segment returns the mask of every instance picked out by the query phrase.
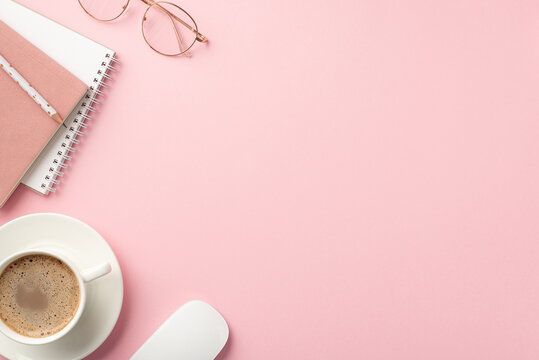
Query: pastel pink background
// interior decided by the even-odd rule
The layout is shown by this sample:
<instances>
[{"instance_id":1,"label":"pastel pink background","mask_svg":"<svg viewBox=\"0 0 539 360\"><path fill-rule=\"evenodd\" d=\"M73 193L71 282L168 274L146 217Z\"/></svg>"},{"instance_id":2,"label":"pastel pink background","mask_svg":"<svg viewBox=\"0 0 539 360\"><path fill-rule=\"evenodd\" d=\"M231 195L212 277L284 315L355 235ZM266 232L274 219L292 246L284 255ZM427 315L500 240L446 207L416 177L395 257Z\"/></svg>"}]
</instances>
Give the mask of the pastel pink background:
<instances>
[{"instance_id":1,"label":"pastel pink background","mask_svg":"<svg viewBox=\"0 0 539 360\"><path fill-rule=\"evenodd\" d=\"M134 0L125 17L113 24L97 23L84 14L75 0L23 1L27 5L118 51L121 66L97 118L92 122L57 193L46 198L20 187L0 214L1 223L33 212L58 212L77 217L97 229L114 248L125 274L125 305L113 334L89 359L128 359L168 316L187 300L202 299L214 305L229 322L232 337L220 360L319 359L490 359L537 359L539 355L539 165L539 2L530 0L466 1L315 0L311 1L182 0L211 42L197 47L192 58L166 58L153 53L142 40L139 27L145 5Z\"/></svg>"}]
</instances>

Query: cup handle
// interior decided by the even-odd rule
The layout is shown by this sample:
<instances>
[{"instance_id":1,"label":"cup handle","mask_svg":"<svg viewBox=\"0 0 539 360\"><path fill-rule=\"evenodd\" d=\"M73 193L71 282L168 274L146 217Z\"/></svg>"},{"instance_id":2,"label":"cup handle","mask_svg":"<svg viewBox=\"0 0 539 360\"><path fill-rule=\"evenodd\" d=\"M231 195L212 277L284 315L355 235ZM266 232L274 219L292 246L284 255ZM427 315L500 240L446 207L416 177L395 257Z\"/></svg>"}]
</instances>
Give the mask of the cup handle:
<instances>
[{"instance_id":1,"label":"cup handle","mask_svg":"<svg viewBox=\"0 0 539 360\"><path fill-rule=\"evenodd\" d=\"M104 263L81 271L81 275L85 283L90 282L99 278L111 272L112 268L110 264L108 263Z\"/></svg>"}]
</instances>

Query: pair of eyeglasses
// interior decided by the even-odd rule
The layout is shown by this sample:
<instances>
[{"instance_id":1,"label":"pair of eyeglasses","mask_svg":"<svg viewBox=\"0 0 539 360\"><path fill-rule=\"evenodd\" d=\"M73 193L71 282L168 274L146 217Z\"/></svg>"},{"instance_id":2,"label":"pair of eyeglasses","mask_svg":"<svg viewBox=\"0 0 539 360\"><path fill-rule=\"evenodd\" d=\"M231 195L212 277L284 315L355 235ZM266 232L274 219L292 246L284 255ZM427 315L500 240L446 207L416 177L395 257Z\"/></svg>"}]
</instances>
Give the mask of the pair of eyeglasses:
<instances>
[{"instance_id":1,"label":"pair of eyeglasses","mask_svg":"<svg viewBox=\"0 0 539 360\"><path fill-rule=\"evenodd\" d=\"M207 38L198 31L198 27L192 16L180 7L172 3L164 1L140 0L148 6L144 14L142 21L142 32L145 42L155 51L163 55L170 56L175 56L185 54L190 50L197 41L204 43L208 41ZM93 18L97 20L106 22L118 19L128 8L130 0L77 0L85 12Z\"/></svg>"}]
</instances>

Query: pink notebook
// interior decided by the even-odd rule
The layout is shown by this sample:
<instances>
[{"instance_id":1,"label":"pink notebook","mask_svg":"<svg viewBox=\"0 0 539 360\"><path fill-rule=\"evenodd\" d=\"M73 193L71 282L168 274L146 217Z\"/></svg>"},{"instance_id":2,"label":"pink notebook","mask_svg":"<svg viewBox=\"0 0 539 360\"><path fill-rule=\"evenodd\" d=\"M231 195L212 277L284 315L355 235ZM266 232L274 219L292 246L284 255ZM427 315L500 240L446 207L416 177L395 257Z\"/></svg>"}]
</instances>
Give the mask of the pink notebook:
<instances>
[{"instance_id":1,"label":"pink notebook","mask_svg":"<svg viewBox=\"0 0 539 360\"><path fill-rule=\"evenodd\" d=\"M0 70L0 208L4 204L19 183L23 176L55 133L60 125L47 114L6 72ZM80 80L10 28L4 23L0 21L0 53L17 71L28 82L49 102L64 120L87 92L87 86Z\"/></svg>"}]
</instances>

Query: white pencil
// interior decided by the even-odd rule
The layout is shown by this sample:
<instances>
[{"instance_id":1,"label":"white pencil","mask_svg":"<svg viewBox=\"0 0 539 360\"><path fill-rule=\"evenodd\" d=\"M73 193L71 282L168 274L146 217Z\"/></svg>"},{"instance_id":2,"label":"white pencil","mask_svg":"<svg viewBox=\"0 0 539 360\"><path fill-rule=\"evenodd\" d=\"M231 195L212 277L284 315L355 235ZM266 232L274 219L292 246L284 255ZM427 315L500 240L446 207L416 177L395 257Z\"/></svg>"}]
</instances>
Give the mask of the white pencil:
<instances>
[{"instance_id":1,"label":"white pencil","mask_svg":"<svg viewBox=\"0 0 539 360\"><path fill-rule=\"evenodd\" d=\"M49 116L60 124L62 124L63 120L53 107L22 77L8 62L1 54L0 57L0 67L29 95Z\"/></svg>"}]
</instances>

